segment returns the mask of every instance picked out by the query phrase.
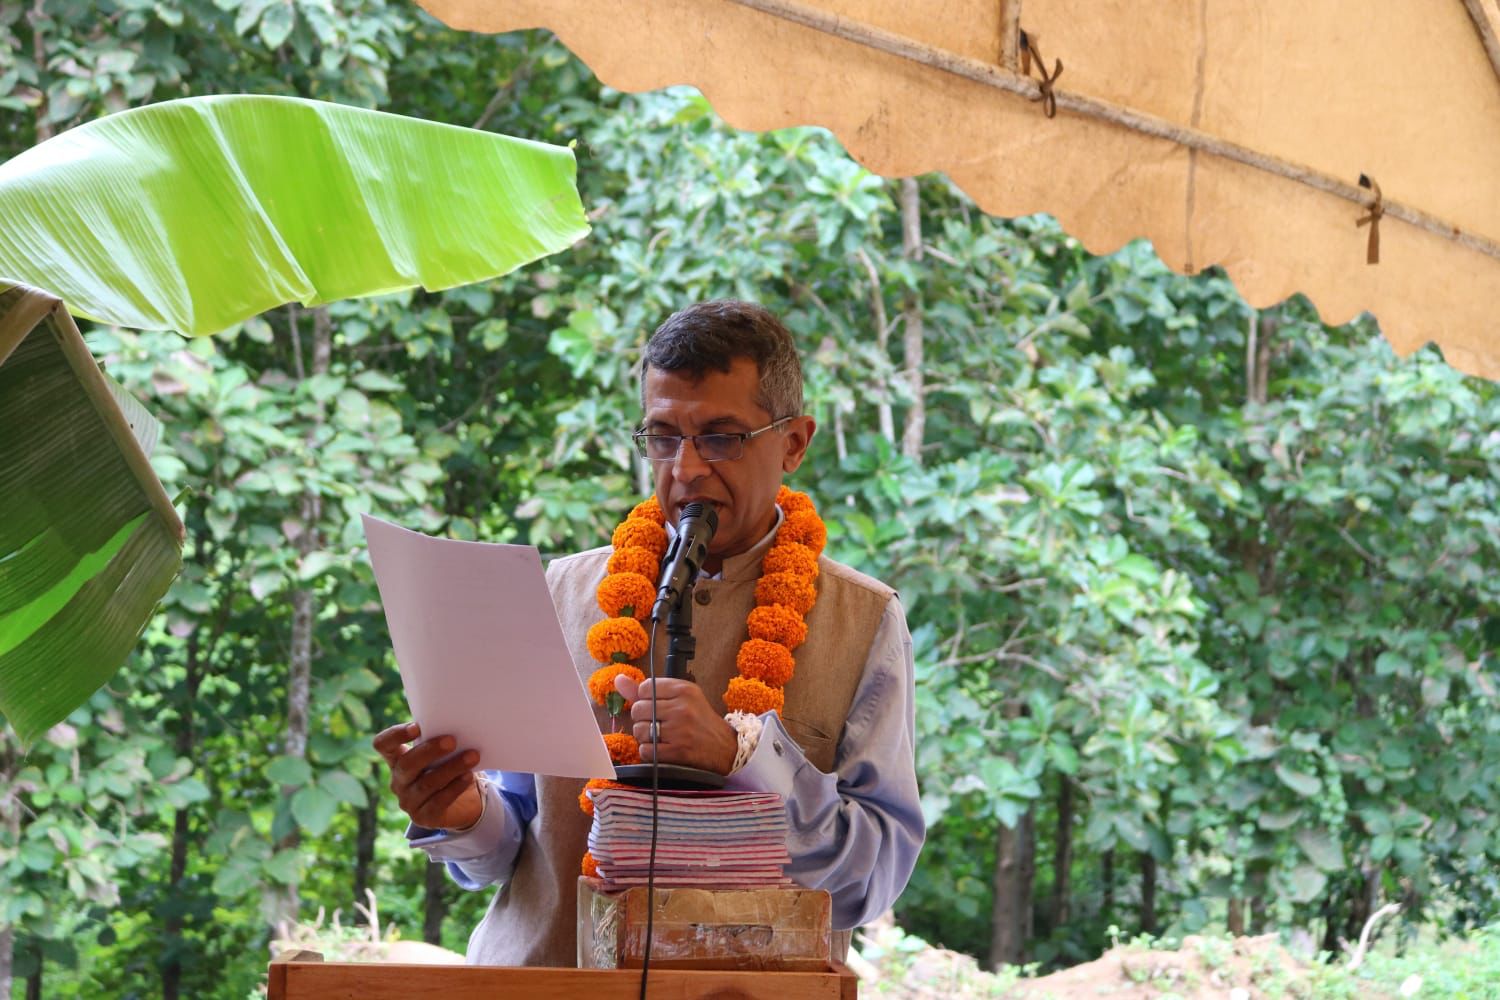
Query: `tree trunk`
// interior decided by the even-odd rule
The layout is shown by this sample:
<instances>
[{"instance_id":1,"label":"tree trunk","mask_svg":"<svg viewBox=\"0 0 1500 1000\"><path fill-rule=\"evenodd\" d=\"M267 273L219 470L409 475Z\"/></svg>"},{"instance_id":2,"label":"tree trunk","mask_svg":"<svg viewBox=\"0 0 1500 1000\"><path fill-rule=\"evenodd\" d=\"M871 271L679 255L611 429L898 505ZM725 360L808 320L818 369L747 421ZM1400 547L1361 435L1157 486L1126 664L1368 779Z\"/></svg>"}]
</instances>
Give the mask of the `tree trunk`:
<instances>
[{"instance_id":1,"label":"tree trunk","mask_svg":"<svg viewBox=\"0 0 1500 1000\"><path fill-rule=\"evenodd\" d=\"M283 750L284 755L305 759L307 745L311 670L315 620L317 611L315 591L312 586L302 586L292 592L292 631L290 636L287 717ZM300 377L327 373L331 358L331 322L325 308L312 310L312 362L310 367L303 366L297 306L288 306L290 330L292 334L295 366ZM321 495L310 488L302 495L300 507L301 530L295 541L299 556L304 559L322 546L318 526L321 516ZM269 890L269 915L273 934L296 919L300 906L299 886L295 880L287 885ZM295 849L300 845L300 831L295 827L275 845L278 850ZM292 786L282 786L282 797L292 796L297 789ZM312 446L313 435L309 433L308 446Z\"/></svg>"},{"instance_id":2,"label":"tree trunk","mask_svg":"<svg viewBox=\"0 0 1500 1000\"><path fill-rule=\"evenodd\" d=\"M1329 889L1322 906L1322 915L1324 919L1324 935L1320 946L1322 950L1332 955L1340 954L1339 941L1339 930L1340 892L1337 886Z\"/></svg>"},{"instance_id":3,"label":"tree trunk","mask_svg":"<svg viewBox=\"0 0 1500 1000\"><path fill-rule=\"evenodd\" d=\"M1269 374L1276 339L1280 324L1280 316L1275 312L1252 312L1247 329L1246 372L1246 405L1263 405L1267 402Z\"/></svg>"},{"instance_id":4,"label":"tree trunk","mask_svg":"<svg viewBox=\"0 0 1500 1000\"><path fill-rule=\"evenodd\" d=\"M911 397L902 439L902 455L920 462L925 427L925 391L923 383L924 325L923 309L920 294L914 293L908 299L903 314L904 327L905 369ZM904 178L901 182L900 200L903 236L903 258L917 263L923 259L919 190L916 178Z\"/></svg>"},{"instance_id":5,"label":"tree trunk","mask_svg":"<svg viewBox=\"0 0 1500 1000\"><path fill-rule=\"evenodd\" d=\"M873 324L875 328L877 356L884 362L889 361L888 346L890 327L884 303L882 286L875 262L861 246L856 253L865 268L871 284L870 300ZM881 436L894 445L896 441L889 385L887 381L881 388L877 401L877 421ZM840 441L842 442L840 414L835 402L835 419ZM841 461L845 453L841 446L840 453Z\"/></svg>"},{"instance_id":6,"label":"tree trunk","mask_svg":"<svg viewBox=\"0 0 1500 1000\"><path fill-rule=\"evenodd\" d=\"M1072 839L1074 816L1074 788L1069 778L1065 774L1060 779L1053 863L1054 874L1050 912L1051 927L1054 931L1066 925L1070 916L1069 896L1072 855Z\"/></svg>"},{"instance_id":7,"label":"tree trunk","mask_svg":"<svg viewBox=\"0 0 1500 1000\"><path fill-rule=\"evenodd\" d=\"M448 909L446 865L438 863L431 863L425 866L425 878L423 940L429 944L442 945L442 925Z\"/></svg>"},{"instance_id":8,"label":"tree trunk","mask_svg":"<svg viewBox=\"0 0 1500 1000\"><path fill-rule=\"evenodd\" d=\"M1248 920L1250 933L1254 934L1263 933L1267 925L1264 897L1256 896L1249 899L1249 907L1250 915Z\"/></svg>"},{"instance_id":9,"label":"tree trunk","mask_svg":"<svg viewBox=\"0 0 1500 1000\"><path fill-rule=\"evenodd\" d=\"M188 639L186 649L186 693L175 743L175 751L179 759L194 759L195 734L194 730L196 698L202 678L199 631L195 629ZM169 874L168 897L172 898L180 893L185 872L190 833L189 812L186 807L175 810ZM163 964L161 972L163 1000L177 1000L180 994L181 960L173 956ZM182 950L171 946L180 942L184 923L181 907L174 907L165 924L165 936L169 952L175 956Z\"/></svg>"},{"instance_id":10,"label":"tree trunk","mask_svg":"<svg viewBox=\"0 0 1500 1000\"><path fill-rule=\"evenodd\" d=\"M1379 896L1380 870L1377 865L1371 864L1363 868L1361 880L1350 890L1349 902L1344 923L1344 938L1352 943L1358 940L1371 914L1375 911ZM1412 899L1404 900L1406 913L1413 912Z\"/></svg>"},{"instance_id":11,"label":"tree trunk","mask_svg":"<svg viewBox=\"0 0 1500 1000\"><path fill-rule=\"evenodd\" d=\"M55 127L45 120L50 109L47 97L47 81L44 75L49 60L41 22L46 17L45 0L35 0L27 18L32 34L32 62L39 76L37 90L41 98L34 112L35 143L39 144L55 134ZM16 939L14 926L0 924L0 1000L10 1000L13 990L13 964ZM7 835L10 843L19 845L21 809L19 800L12 794L0 791L0 827ZM20 769L17 757L12 752L8 727L0 724L0 790L13 789L14 772Z\"/></svg>"},{"instance_id":12,"label":"tree trunk","mask_svg":"<svg viewBox=\"0 0 1500 1000\"><path fill-rule=\"evenodd\" d=\"M1024 963L1027 943L1032 935L1033 923L1033 895L1035 868L1035 810L1028 810L1013 830L1001 823L997 840L997 858L994 881L990 967L997 970L1003 965L1019 965Z\"/></svg>"},{"instance_id":13,"label":"tree trunk","mask_svg":"<svg viewBox=\"0 0 1500 1000\"><path fill-rule=\"evenodd\" d=\"M37 90L41 96L34 115L35 127L35 140L38 145L55 135L55 125L46 119L51 109L47 94L48 86L44 76L49 58L41 23L46 16L46 0L34 0L33 8L27 17L32 31L32 58L34 67L39 76ZM9 993L0 992L0 999L9 1000Z\"/></svg>"},{"instance_id":14,"label":"tree trunk","mask_svg":"<svg viewBox=\"0 0 1500 1000\"><path fill-rule=\"evenodd\" d=\"M1141 889L1141 911L1140 918L1142 933L1155 934L1158 928L1155 903L1157 871L1157 861L1150 852L1141 852L1139 857L1142 882Z\"/></svg>"},{"instance_id":15,"label":"tree trunk","mask_svg":"<svg viewBox=\"0 0 1500 1000\"><path fill-rule=\"evenodd\" d=\"M1245 900L1240 897L1231 897L1228 902L1227 917L1227 931L1232 936L1244 936L1246 932L1245 921Z\"/></svg>"},{"instance_id":16,"label":"tree trunk","mask_svg":"<svg viewBox=\"0 0 1500 1000\"><path fill-rule=\"evenodd\" d=\"M1114 923L1113 916L1115 900L1115 854L1112 848L1104 852L1101 859L1102 869L1101 876L1103 884L1103 895L1101 908L1104 919L1108 923Z\"/></svg>"},{"instance_id":17,"label":"tree trunk","mask_svg":"<svg viewBox=\"0 0 1500 1000\"><path fill-rule=\"evenodd\" d=\"M39 954L36 968L27 979L26 987L25 1000L42 1000L43 974L45 961Z\"/></svg>"},{"instance_id":18,"label":"tree trunk","mask_svg":"<svg viewBox=\"0 0 1500 1000\"><path fill-rule=\"evenodd\" d=\"M13 844L19 844L21 829L21 805L17 794L13 791L16 774L20 768L20 757L14 750L8 726L0 726L0 829L4 834L3 841ZM8 1000L12 996L13 962L16 938L14 925L0 925L0 1000Z\"/></svg>"},{"instance_id":19,"label":"tree trunk","mask_svg":"<svg viewBox=\"0 0 1500 1000\"><path fill-rule=\"evenodd\" d=\"M367 790L367 805L357 813L357 829L354 874L353 898L356 903L364 904L366 900L366 890L370 884L370 876L374 866L376 837L378 829L378 816L379 792Z\"/></svg>"},{"instance_id":20,"label":"tree trunk","mask_svg":"<svg viewBox=\"0 0 1500 1000\"><path fill-rule=\"evenodd\" d=\"M12 994L12 974L15 937L13 925L6 925L0 932L0 998L9 998Z\"/></svg>"}]
</instances>

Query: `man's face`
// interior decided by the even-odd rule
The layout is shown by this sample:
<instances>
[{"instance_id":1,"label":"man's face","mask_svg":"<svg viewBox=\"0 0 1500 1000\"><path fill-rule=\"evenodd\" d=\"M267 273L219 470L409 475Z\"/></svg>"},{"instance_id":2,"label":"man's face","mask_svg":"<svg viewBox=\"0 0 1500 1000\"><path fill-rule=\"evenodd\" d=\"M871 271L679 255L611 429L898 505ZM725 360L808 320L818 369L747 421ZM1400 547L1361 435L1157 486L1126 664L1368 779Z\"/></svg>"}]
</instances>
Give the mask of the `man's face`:
<instances>
[{"instance_id":1,"label":"man's face","mask_svg":"<svg viewBox=\"0 0 1500 1000\"><path fill-rule=\"evenodd\" d=\"M708 567L716 573L723 559L747 551L767 533L774 518L774 501L783 476L799 467L815 427L811 417L798 416L745 442L743 457L732 461L704 462L691 442L684 442L675 461L652 463L657 498L670 523L677 523L684 505L695 500L710 503L717 510L719 525L709 549ZM765 426L778 416L758 406L759 372L752 358L736 358L727 373L711 371L696 381L688 374L649 368L645 379L643 428L649 433L687 435L750 432Z\"/></svg>"}]
</instances>

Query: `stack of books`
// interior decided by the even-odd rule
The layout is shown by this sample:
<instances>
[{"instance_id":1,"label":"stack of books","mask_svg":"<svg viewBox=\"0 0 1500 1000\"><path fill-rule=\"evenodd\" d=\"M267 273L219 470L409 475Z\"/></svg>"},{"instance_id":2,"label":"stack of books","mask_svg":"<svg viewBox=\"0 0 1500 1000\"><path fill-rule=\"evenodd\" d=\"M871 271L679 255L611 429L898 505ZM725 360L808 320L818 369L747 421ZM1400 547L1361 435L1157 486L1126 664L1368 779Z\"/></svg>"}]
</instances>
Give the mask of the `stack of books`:
<instances>
[{"instance_id":1,"label":"stack of books","mask_svg":"<svg viewBox=\"0 0 1500 1000\"><path fill-rule=\"evenodd\" d=\"M660 791L655 882L661 886L700 886L718 888L766 887L792 884L783 872L790 860L786 846L787 826L782 797L770 792L690 791ZM587 845L596 863L603 892L646 884L651 847L652 806L650 790L612 788L590 791L594 804L594 819Z\"/></svg>"}]
</instances>

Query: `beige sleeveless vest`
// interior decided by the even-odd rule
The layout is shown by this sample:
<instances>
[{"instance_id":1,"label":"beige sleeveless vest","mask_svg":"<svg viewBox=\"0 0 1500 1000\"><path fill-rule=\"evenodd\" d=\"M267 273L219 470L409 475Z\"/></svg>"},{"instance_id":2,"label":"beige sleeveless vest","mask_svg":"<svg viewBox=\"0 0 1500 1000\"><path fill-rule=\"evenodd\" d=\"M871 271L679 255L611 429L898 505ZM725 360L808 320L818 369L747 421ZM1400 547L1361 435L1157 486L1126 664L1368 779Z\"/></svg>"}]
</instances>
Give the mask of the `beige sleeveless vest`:
<instances>
[{"instance_id":1,"label":"beige sleeveless vest","mask_svg":"<svg viewBox=\"0 0 1500 1000\"><path fill-rule=\"evenodd\" d=\"M582 780L537 776L538 811L525 833L513 877L497 891L485 917L470 937L466 958L472 964L519 966L572 966L576 964L576 886L591 820L577 806ZM796 672L786 688L782 723L813 765L827 773L833 770L837 746L879 622L894 591L879 582L827 558L819 558L818 600L807 618L810 636L795 652ZM752 550L725 562L721 579L698 581L693 612L697 652L689 667L715 710L724 712L723 694L736 669L736 653L744 640L762 558L773 540L768 537ZM606 546L554 561L547 569L548 584L577 669L584 680L600 665L586 651L586 630L602 617L594 596L612 550ZM609 719L603 708L595 706L601 732L609 731ZM658 664L664 654L664 632L658 639Z\"/></svg>"}]
</instances>

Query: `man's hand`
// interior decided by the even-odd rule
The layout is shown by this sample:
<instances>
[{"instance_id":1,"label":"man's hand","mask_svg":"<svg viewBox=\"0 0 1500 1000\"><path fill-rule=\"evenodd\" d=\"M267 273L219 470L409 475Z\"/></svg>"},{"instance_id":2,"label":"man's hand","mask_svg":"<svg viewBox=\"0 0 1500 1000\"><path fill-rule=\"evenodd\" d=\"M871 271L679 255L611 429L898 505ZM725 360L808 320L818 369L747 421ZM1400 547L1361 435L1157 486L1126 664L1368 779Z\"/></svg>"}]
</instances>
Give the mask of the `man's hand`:
<instances>
[{"instance_id":1,"label":"man's hand","mask_svg":"<svg viewBox=\"0 0 1500 1000\"><path fill-rule=\"evenodd\" d=\"M456 741L450 736L441 736L413 746L405 745L421 736L419 728L414 722L384 729L372 740L374 748L385 760L391 771L390 789L396 794L401 809L419 826L435 829L457 830L472 826L482 816L483 802L474 768L478 760L477 752L469 749L435 766L436 762L454 751Z\"/></svg>"},{"instance_id":2,"label":"man's hand","mask_svg":"<svg viewBox=\"0 0 1500 1000\"><path fill-rule=\"evenodd\" d=\"M623 674L616 677L616 689L632 706L633 734L640 745L642 760L688 766L727 775L733 766L738 746L737 732L723 717L714 712L696 683L682 679L660 678L637 683ZM651 741L652 698L659 726L659 740Z\"/></svg>"}]
</instances>

